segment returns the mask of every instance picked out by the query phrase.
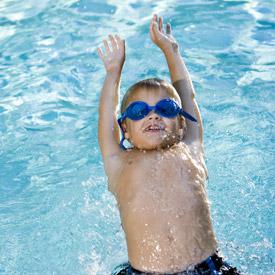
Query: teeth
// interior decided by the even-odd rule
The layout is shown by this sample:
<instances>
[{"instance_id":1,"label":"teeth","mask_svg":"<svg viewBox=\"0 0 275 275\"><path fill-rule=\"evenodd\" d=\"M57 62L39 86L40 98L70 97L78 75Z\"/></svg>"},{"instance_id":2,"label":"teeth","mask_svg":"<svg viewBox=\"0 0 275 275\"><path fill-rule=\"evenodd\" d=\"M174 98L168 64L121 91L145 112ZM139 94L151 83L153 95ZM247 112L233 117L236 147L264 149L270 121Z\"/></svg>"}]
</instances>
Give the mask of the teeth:
<instances>
[{"instance_id":1,"label":"teeth","mask_svg":"<svg viewBox=\"0 0 275 275\"><path fill-rule=\"evenodd\" d=\"M163 128L159 127L154 127L150 126L145 130L163 130Z\"/></svg>"}]
</instances>

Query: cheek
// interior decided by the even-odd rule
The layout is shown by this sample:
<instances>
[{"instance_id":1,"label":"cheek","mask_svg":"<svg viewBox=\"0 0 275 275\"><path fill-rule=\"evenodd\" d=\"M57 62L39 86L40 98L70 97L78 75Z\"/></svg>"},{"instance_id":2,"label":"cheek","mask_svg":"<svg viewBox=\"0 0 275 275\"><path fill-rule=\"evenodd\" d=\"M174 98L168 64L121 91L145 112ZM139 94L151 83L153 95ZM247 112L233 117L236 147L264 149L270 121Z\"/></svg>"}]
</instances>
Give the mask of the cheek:
<instances>
[{"instance_id":1,"label":"cheek","mask_svg":"<svg viewBox=\"0 0 275 275\"><path fill-rule=\"evenodd\" d=\"M128 133L132 136L134 136L138 134L141 130L140 131L141 127L141 121L130 121L127 125Z\"/></svg>"},{"instance_id":2,"label":"cheek","mask_svg":"<svg viewBox=\"0 0 275 275\"><path fill-rule=\"evenodd\" d=\"M164 121L167 126L170 130L175 131L179 128L179 120L177 118L173 119L167 119L166 117L165 121Z\"/></svg>"}]
</instances>

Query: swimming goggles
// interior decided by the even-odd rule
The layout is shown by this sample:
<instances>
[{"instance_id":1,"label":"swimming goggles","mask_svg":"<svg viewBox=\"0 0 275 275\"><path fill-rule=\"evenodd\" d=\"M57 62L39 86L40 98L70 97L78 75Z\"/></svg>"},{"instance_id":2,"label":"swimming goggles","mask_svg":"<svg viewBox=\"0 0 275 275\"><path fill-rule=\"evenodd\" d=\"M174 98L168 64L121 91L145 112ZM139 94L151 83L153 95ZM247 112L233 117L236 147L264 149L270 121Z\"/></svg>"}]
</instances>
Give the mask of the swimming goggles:
<instances>
[{"instance_id":1,"label":"swimming goggles","mask_svg":"<svg viewBox=\"0 0 275 275\"><path fill-rule=\"evenodd\" d=\"M122 121L127 118L131 119L132 120L138 120L142 119L148 115L153 109L156 114L157 114L167 118L171 118L175 117L179 114L192 121L197 122L197 120L192 116L186 112L173 100L169 98L165 98L157 102L158 103L154 106L149 106L146 102L140 101L135 101L130 104L126 109L118 120L117 120L119 125L122 132L122 138L120 142L120 145L122 149L126 150L126 149L123 145L123 143L125 139L124 132L122 126Z\"/></svg>"}]
</instances>

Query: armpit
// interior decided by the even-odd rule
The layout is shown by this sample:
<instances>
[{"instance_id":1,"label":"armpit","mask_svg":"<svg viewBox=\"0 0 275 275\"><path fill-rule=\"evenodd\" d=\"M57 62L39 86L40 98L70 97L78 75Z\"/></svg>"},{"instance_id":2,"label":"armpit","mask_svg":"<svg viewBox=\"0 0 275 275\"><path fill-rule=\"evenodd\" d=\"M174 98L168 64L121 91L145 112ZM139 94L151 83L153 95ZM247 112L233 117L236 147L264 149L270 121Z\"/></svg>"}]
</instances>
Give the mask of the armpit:
<instances>
[{"instance_id":1,"label":"armpit","mask_svg":"<svg viewBox=\"0 0 275 275\"><path fill-rule=\"evenodd\" d=\"M205 175L206 179L208 179L208 171L205 163L204 152L203 146L197 142L193 142L192 144L187 144L188 150L193 159L198 165L200 168L201 166L203 170Z\"/></svg>"},{"instance_id":2,"label":"armpit","mask_svg":"<svg viewBox=\"0 0 275 275\"><path fill-rule=\"evenodd\" d=\"M114 184L113 184L108 180L107 179L108 185L108 191L112 193L113 195L115 193L115 189Z\"/></svg>"},{"instance_id":3,"label":"armpit","mask_svg":"<svg viewBox=\"0 0 275 275\"><path fill-rule=\"evenodd\" d=\"M118 177L119 177L118 173L113 173L112 176L109 175L107 180L108 184L108 191L109 191L113 194L115 195L117 189Z\"/></svg>"}]
</instances>

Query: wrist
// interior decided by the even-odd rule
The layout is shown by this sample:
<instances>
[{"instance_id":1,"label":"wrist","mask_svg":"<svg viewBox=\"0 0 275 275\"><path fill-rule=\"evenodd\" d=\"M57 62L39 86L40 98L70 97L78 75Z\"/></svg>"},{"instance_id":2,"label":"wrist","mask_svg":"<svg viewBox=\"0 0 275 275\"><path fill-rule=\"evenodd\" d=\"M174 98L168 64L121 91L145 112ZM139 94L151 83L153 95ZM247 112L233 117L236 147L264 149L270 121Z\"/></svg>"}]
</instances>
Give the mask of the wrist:
<instances>
[{"instance_id":1,"label":"wrist","mask_svg":"<svg viewBox=\"0 0 275 275\"><path fill-rule=\"evenodd\" d=\"M110 68L106 69L106 75L111 76L109 77L113 77L120 76L121 75L122 67L112 67L114 68Z\"/></svg>"},{"instance_id":2,"label":"wrist","mask_svg":"<svg viewBox=\"0 0 275 275\"><path fill-rule=\"evenodd\" d=\"M165 56L175 56L180 55L179 47L177 43L175 42L176 43L172 43L167 47L163 48L162 50Z\"/></svg>"},{"instance_id":3,"label":"wrist","mask_svg":"<svg viewBox=\"0 0 275 275\"><path fill-rule=\"evenodd\" d=\"M115 74L121 73L124 63L124 60L120 59L122 60L112 60L105 63L105 67L106 73Z\"/></svg>"}]
</instances>

